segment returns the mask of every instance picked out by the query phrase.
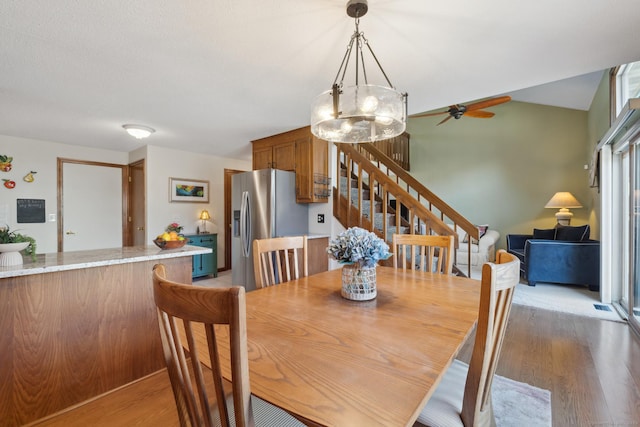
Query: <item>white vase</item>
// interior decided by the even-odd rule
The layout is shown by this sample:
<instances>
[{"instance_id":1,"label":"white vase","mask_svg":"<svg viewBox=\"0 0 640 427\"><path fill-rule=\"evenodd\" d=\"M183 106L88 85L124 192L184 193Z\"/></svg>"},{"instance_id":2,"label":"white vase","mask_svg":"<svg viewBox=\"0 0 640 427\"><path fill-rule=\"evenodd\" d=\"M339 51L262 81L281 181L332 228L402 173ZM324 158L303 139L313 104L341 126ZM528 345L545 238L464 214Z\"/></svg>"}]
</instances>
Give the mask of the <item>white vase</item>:
<instances>
[{"instance_id":1,"label":"white vase","mask_svg":"<svg viewBox=\"0 0 640 427\"><path fill-rule=\"evenodd\" d=\"M346 299L360 301L365 301L374 299L377 295L376 278L376 267L360 267L356 264L343 266L342 271L342 282L341 295Z\"/></svg>"},{"instance_id":2,"label":"white vase","mask_svg":"<svg viewBox=\"0 0 640 427\"><path fill-rule=\"evenodd\" d=\"M29 244L29 242L21 242L17 243L4 243L0 244L0 267L12 266L23 265L23 259L20 251L26 248Z\"/></svg>"}]
</instances>

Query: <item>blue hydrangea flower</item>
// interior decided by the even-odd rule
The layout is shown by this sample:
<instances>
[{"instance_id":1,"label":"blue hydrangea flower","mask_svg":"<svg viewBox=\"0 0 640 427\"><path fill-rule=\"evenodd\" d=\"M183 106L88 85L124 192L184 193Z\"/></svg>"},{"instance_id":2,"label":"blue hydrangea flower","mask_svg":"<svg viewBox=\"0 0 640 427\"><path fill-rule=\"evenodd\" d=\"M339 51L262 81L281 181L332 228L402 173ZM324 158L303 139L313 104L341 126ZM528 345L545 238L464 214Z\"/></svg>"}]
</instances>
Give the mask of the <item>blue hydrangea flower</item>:
<instances>
[{"instance_id":1,"label":"blue hydrangea flower","mask_svg":"<svg viewBox=\"0 0 640 427\"><path fill-rule=\"evenodd\" d=\"M330 244L327 249L327 253L334 259L343 264L353 264L358 263L360 267L374 267L378 261L387 259L392 255L389 251L389 246L375 234L359 227L352 227L337 235L335 239L331 240Z\"/></svg>"}]
</instances>

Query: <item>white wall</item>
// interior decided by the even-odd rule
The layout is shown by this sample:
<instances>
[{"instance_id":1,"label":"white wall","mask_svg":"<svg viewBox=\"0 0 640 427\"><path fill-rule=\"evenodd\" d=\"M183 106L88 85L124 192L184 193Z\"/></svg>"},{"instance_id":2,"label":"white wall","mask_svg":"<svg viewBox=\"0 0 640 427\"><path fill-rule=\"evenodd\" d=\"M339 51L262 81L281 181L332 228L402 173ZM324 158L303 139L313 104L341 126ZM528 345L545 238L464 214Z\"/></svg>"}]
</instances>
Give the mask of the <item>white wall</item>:
<instances>
[{"instance_id":1,"label":"white wall","mask_svg":"<svg viewBox=\"0 0 640 427\"><path fill-rule=\"evenodd\" d=\"M157 235L162 233L168 224L176 222L184 226L183 233L188 234L196 232L197 226L201 227L202 221L198 219L201 211L207 208L212 218L207 225L207 232L218 232L218 269L224 266L225 241L224 236L226 229L224 225L224 169L251 170L252 165L250 161L230 159L151 146L146 146L146 190L147 240L150 245ZM170 177L177 178L203 180L209 181L209 203L169 203L169 181ZM143 155L137 151L136 156Z\"/></svg>"},{"instance_id":2,"label":"white wall","mask_svg":"<svg viewBox=\"0 0 640 427\"><path fill-rule=\"evenodd\" d=\"M128 164L128 154L121 152L89 148L51 142L0 135L0 153L14 158L11 172L0 172L0 179L10 179L16 181L16 187L10 190L0 185L0 226L8 225L10 229L32 237L36 240L37 248L37 253L48 253L57 251L57 221L48 221L49 215L57 215L57 157L121 164ZM45 199L46 223L17 223L16 200L24 198ZM23 177L31 171L36 171L35 180L30 183L24 182Z\"/></svg>"},{"instance_id":3,"label":"white wall","mask_svg":"<svg viewBox=\"0 0 640 427\"><path fill-rule=\"evenodd\" d=\"M38 254L57 252L57 222L18 224L16 214L16 198L45 199L46 219L51 214L57 215L57 157L89 161L95 161L118 164L128 164L141 159L146 159L146 216L148 244L172 222L178 222L185 227L183 233L194 233L201 222L198 218L202 209L207 209L213 218L207 225L207 231L218 232L218 267L224 267L224 190L223 185L225 168L243 170L251 170L251 161L230 159L151 146L145 146L129 153L76 146L46 141L34 140L0 135L0 153L14 158L12 171L0 173L0 179L13 179L17 185L12 191L0 185L0 227L6 225L36 239ZM169 181L170 177L209 180L210 203L169 203ZM31 171L36 171L34 183L23 182L23 177Z\"/></svg>"}]
</instances>

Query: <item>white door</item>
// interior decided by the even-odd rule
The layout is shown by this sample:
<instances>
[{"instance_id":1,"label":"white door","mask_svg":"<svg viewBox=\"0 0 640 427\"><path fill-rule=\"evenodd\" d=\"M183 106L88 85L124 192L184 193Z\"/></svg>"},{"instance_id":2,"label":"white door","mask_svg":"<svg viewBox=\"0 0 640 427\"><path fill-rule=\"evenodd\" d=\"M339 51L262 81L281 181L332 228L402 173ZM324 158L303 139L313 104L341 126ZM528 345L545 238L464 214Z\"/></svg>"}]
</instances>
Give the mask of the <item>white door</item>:
<instances>
[{"instance_id":1,"label":"white door","mask_svg":"<svg viewBox=\"0 0 640 427\"><path fill-rule=\"evenodd\" d=\"M63 223L62 235L63 241L63 251L73 251L119 247L123 247L122 200L122 167L117 167L72 163L63 163L63 194L62 215L60 219Z\"/></svg>"}]
</instances>

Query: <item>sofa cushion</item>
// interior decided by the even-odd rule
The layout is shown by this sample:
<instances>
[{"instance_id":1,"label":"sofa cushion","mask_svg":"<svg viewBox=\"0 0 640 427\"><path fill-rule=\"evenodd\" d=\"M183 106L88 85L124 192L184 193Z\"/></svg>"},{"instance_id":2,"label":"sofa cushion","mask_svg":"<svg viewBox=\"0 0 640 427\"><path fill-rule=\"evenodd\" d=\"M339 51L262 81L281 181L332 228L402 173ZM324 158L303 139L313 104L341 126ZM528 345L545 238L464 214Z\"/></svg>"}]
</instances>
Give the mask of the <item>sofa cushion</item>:
<instances>
[{"instance_id":1,"label":"sofa cushion","mask_svg":"<svg viewBox=\"0 0 640 427\"><path fill-rule=\"evenodd\" d=\"M556 233L556 240L571 241L583 241L589 239L590 231L590 226L587 224L582 226L558 226Z\"/></svg>"},{"instance_id":2,"label":"sofa cushion","mask_svg":"<svg viewBox=\"0 0 640 427\"><path fill-rule=\"evenodd\" d=\"M534 228L533 231L533 239L555 240L556 238L556 228L552 229L538 229Z\"/></svg>"},{"instance_id":3,"label":"sofa cushion","mask_svg":"<svg viewBox=\"0 0 640 427\"><path fill-rule=\"evenodd\" d=\"M482 238L486 233L489 227L487 223L483 225L476 225L477 228L479 233L479 238ZM469 239L469 236L466 232L463 241L463 243L468 243ZM479 244L478 243L478 240L474 238L473 237L471 243L475 245Z\"/></svg>"}]
</instances>

